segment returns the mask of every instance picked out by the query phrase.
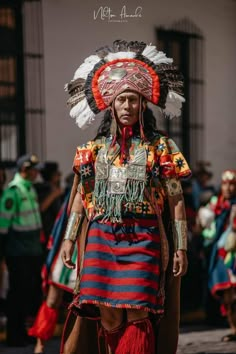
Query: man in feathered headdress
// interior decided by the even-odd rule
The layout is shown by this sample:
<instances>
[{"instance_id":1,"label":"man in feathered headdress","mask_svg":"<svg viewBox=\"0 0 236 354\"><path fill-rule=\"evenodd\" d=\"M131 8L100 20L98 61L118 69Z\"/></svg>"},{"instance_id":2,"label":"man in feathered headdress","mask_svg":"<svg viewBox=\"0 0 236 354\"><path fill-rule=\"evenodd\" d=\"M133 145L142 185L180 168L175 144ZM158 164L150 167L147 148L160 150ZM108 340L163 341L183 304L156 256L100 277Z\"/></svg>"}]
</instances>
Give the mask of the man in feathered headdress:
<instances>
[{"instance_id":1,"label":"man in feathered headdress","mask_svg":"<svg viewBox=\"0 0 236 354\"><path fill-rule=\"evenodd\" d=\"M71 306L79 315L100 320L106 343L114 354L155 354L156 348L154 329L164 313L165 297L165 277L169 259L168 241L163 226L162 217L165 201L169 201L172 228L174 237L173 273L176 278L184 275L187 269L187 226L180 178L189 176L191 172L186 161L174 142L156 129L156 122L151 110L147 106L148 101L161 108L166 115L178 117L184 99L182 95L183 78L174 66L171 59L157 49L142 42L129 42L117 40L113 43L113 47L104 47L88 58L84 62L77 70L73 79L67 86L70 95L69 104L71 108L70 114L76 121L80 128L85 128L96 119L96 114L105 110L104 118L93 141L88 142L77 148L73 164L76 180L80 180L73 202L62 249L62 257L66 267L74 267L71 256L84 217L88 220L88 228L76 291L77 294Z\"/></svg>"}]
</instances>

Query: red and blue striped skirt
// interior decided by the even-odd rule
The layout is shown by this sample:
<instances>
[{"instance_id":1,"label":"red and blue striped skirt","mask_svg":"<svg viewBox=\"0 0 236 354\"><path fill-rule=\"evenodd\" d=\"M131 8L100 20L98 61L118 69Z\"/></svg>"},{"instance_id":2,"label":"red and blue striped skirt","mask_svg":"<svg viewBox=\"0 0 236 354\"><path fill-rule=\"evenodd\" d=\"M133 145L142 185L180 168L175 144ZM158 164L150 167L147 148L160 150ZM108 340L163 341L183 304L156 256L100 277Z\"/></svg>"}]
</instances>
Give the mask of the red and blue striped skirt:
<instances>
[{"instance_id":1,"label":"red and blue striped skirt","mask_svg":"<svg viewBox=\"0 0 236 354\"><path fill-rule=\"evenodd\" d=\"M84 309L90 305L105 305L111 307L140 309L154 313L163 313L163 299L158 296L160 281L161 266L160 261L160 236L156 218L154 219L132 219L124 220L123 224L102 223L98 221L93 221L90 226L86 245L83 269L81 277L79 301L79 308Z\"/></svg>"}]
</instances>

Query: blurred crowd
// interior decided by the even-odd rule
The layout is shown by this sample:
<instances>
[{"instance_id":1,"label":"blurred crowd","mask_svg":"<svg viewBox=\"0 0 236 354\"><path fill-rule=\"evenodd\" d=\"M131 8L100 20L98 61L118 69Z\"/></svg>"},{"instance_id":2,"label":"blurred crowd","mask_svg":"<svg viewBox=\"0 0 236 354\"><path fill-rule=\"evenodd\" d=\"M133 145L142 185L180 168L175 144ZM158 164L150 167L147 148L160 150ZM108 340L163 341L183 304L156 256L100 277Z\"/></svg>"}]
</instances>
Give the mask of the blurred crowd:
<instances>
[{"instance_id":1,"label":"blurred crowd","mask_svg":"<svg viewBox=\"0 0 236 354\"><path fill-rule=\"evenodd\" d=\"M6 324L7 342L8 346L23 346L32 340L27 331L27 320L35 317L46 296L42 291L42 268L53 245L52 234L53 227L64 201L70 190L73 179L73 174L69 174L62 185L62 177L59 164L54 161L47 161L40 163L36 155L23 155L17 161L16 170L12 179L6 184L6 169L4 164L0 164L0 316L2 327L5 323L3 319L7 318ZM212 259L216 240L222 239L217 233L217 215L226 215L221 227L221 234L229 228L229 232L234 232L234 214L232 217L233 204L236 197L236 172L230 170L223 173L221 183L218 187L212 184L213 177L210 164L201 161L196 168L191 179L182 182L188 225L188 254L189 266L187 275L182 279L181 304L182 314L201 309L204 313L205 320L210 324L221 324L225 321L223 316L233 312L233 306L236 302L232 300L227 308L227 301L221 301L219 291L224 290L212 284L209 275L209 269L215 270L216 259ZM54 292L51 308L61 305L62 293ZM36 353L43 352L43 345L40 341ZM222 260L228 255L223 243L222 247L225 251ZM230 187L225 187L225 181L230 181ZM221 249L218 244L217 249L217 256ZM231 266L233 274L236 268ZM227 178L227 172L232 174ZM53 333L54 327L49 330Z\"/></svg>"},{"instance_id":2,"label":"blurred crowd","mask_svg":"<svg viewBox=\"0 0 236 354\"><path fill-rule=\"evenodd\" d=\"M204 319L207 324L220 326L228 324L231 330L230 334L223 337L222 341L236 341L236 205L236 170L229 169L222 172L220 186L215 186L211 183L213 175L210 169L210 164L201 162L195 171L191 180L183 183L183 189L186 207L186 211L188 223L188 255L189 265L187 274L182 280L181 302L182 314L189 312L196 312L201 309L204 314Z\"/></svg>"},{"instance_id":3,"label":"blurred crowd","mask_svg":"<svg viewBox=\"0 0 236 354\"><path fill-rule=\"evenodd\" d=\"M213 324L217 316L217 322L221 321L221 317L218 317L219 314L217 301L213 299L208 288L208 277L207 273L209 256L205 244L203 233L204 226L201 225L199 219L199 213L209 205L212 197L218 195L220 192L220 186L214 186L212 183L213 175L210 169L210 163L199 162L193 174L191 179L182 183L188 224L188 257L189 263L187 276L182 279L181 304L182 313L190 312L203 309L207 321ZM215 304L214 309L210 310L214 303Z\"/></svg>"},{"instance_id":4,"label":"blurred crowd","mask_svg":"<svg viewBox=\"0 0 236 354\"><path fill-rule=\"evenodd\" d=\"M17 159L16 168L13 173L13 177L7 184L7 171L4 164L0 164L0 315L2 327L6 323L6 341L9 346L24 346L33 341L27 332L27 321L35 317L45 296L42 290L42 269L52 245L51 234L56 218L67 194L74 176L70 173L66 178L62 187L62 176L58 162L53 161L39 162L37 156L26 154Z\"/></svg>"}]
</instances>

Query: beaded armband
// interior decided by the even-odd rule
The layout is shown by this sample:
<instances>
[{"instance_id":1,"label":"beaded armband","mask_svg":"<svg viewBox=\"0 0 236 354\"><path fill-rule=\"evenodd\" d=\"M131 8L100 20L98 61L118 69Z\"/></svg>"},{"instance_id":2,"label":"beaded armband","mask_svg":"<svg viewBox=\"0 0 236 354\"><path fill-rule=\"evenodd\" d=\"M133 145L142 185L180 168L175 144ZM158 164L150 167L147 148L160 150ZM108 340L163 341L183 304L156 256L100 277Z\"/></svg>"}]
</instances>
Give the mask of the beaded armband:
<instances>
[{"instance_id":1,"label":"beaded armband","mask_svg":"<svg viewBox=\"0 0 236 354\"><path fill-rule=\"evenodd\" d=\"M71 240L72 242L76 242L81 226L85 216L84 214L80 214L76 212L72 212L69 217L65 233L64 238L64 240Z\"/></svg>"},{"instance_id":2,"label":"beaded armband","mask_svg":"<svg viewBox=\"0 0 236 354\"><path fill-rule=\"evenodd\" d=\"M187 227L187 221L185 220L174 220L172 223L173 234L174 238L175 246L176 250L187 250L187 232L188 234Z\"/></svg>"},{"instance_id":3,"label":"beaded armband","mask_svg":"<svg viewBox=\"0 0 236 354\"><path fill-rule=\"evenodd\" d=\"M166 190L168 196L173 196L183 194L181 183L178 179L174 178L167 178L164 182L165 186L165 190Z\"/></svg>"}]
</instances>

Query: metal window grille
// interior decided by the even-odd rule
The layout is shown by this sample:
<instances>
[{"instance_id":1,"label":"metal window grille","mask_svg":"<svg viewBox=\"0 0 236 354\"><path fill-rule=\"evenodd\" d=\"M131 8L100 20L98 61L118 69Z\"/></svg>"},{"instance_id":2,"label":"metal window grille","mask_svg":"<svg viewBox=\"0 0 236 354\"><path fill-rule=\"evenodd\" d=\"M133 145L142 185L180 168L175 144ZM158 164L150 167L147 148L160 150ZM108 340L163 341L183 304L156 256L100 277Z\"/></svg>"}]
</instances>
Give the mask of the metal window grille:
<instances>
[{"instance_id":1,"label":"metal window grille","mask_svg":"<svg viewBox=\"0 0 236 354\"><path fill-rule=\"evenodd\" d=\"M0 112L0 160L5 162L9 166L14 165L18 156L27 152L33 152L37 154L42 158L45 154L45 146L44 142L45 128L43 67L42 10L41 9L41 1L1 0L0 7Z\"/></svg>"},{"instance_id":2,"label":"metal window grille","mask_svg":"<svg viewBox=\"0 0 236 354\"><path fill-rule=\"evenodd\" d=\"M184 93L186 100L183 106L182 117L169 120L165 120L163 129L171 136L182 149L184 154L193 167L197 162L203 159L204 147L204 59L204 39L200 30L186 18L176 23L168 30L161 28L157 28L158 49L163 51L169 56L173 58L175 63L184 75Z\"/></svg>"}]
</instances>

